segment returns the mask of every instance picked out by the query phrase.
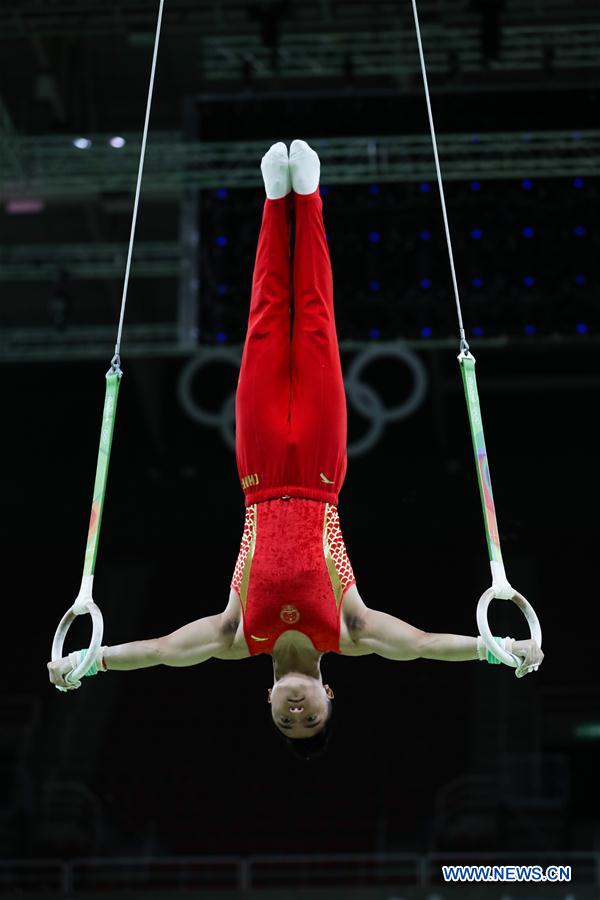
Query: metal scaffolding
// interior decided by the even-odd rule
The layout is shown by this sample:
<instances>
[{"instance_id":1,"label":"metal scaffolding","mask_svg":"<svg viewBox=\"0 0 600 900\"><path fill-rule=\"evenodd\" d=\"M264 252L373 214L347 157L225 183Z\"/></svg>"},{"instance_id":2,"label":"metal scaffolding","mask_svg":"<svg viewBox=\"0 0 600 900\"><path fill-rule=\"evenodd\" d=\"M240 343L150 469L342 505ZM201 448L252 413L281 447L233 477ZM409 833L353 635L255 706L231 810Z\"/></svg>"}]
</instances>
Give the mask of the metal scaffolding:
<instances>
[{"instance_id":1,"label":"metal scaffolding","mask_svg":"<svg viewBox=\"0 0 600 900\"><path fill-rule=\"evenodd\" d=\"M600 130L579 132L557 132L457 134L439 136L439 148L444 177L448 180L481 179L545 178L575 175L596 175L600 169ZM0 188L0 201L21 196L39 196L48 200L91 197L110 192L131 192L138 163L139 135L129 135L126 146L117 150L109 147L109 135L87 135L93 144L86 150L75 150L71 137L65 136L19 137L16 147L25 174L12 174L4 156L0 156L0 171L4 173ZM177 199L186 188L260 187L260 173L256 162L265 151L266 141L246 141L199 143L186 142L172 132L154 132L148 147L144 180L144 194ZM321 156L325 184L356 184L373 182L412 182L430 179L434 173L430 137L424 135L372 136L330 139L307 138Z\"/></svg>"},{"instance_id":2,"label":"metal scaffolding","mask_svg":"<svg viewBox=\"0 0 600 900\"><path fill-rule=\"evenodd\" d=\"M329 31L318 34L308 32L283 34L278 47L276 72L273 65L273 50L262 42L259 35L237 34L207 36L202 41L202 70L204 79L214 82L241 79L241 67L255 79L270 79L275 74L285 78L333 78L344 76L350 66L353 77L391 76L396 79L405 79L420 72L413 30L394 27L375 31L371 24L366 31ZM537 22L530 25L505 26L502 30L502 53L493 64L494 71L501 73L546 73L550 67L555 70L596 69L599 76L600 23L556 24ZM461 73L481 73L483 65L480 27L474 22L460 27L432 23L423 29L429 75L453 75L452 89L456 91L456 78Z\"/></svg>"},{"instance_id":3,"label":"metal scaffolding","mask_svg":"<svg viewBox=\"0 0 600 900\"><path fill-rule=\"evenodd\" d=\"M83 279L122 278L126 263L127 247L125 243L90 242L85 243L29 244L5 245L0 248L0 281L13 282L52 282L59 271L68 271L70 278L77 280ZM136 244L132 270L136 278L178 278L181 271L181 249L178 242L161 241L153 242L139 240Z\"/></svg>"},{"instance_id":4,"label":"metal scaffolding","mask_svg":"<svg viewBox=\"0 0 600 900\"><path fill-rule=\"evenodd\" d=\"M22 39L34 31L36 35L52 37L63 36L135 34L140 38L154 27L156 11L153 6L140 0L120 0L118 6L88 0L83 6L80 0L58 0L50 4L17 1L0 7L0 39ZM169 5L169 14L165 19L165 33L187 33L207 35L245 31L251 33L257 29L249 15L246 0L172 0ZM373 6L366 0L346 0L342 5L316 0L305 0L301 10L296 10L289 20L296 28L317 31L329 27L367 29L373 24ZM507 0L503 16L508 24L556 23L573 21L574 15L572 0ZM474 17L468 0L421 0L419 6L424 21L436 20L461 24L472 22ZM382 28L386 29L399 22L410 21L410 9L392 0L377 2L377 18ZM580 22L598 21L600 11L595 0L581 0L577 5L576 16Z\"/></svg>"},{"instance_id":5,"label":"metal scaffolding","mask_svg":"<svg viewBox=\"0 0 600 900\"><path fill-rule=\"evenodd\" d=\"M6 180L10 178L21 180L26 177L23 167L23 161L21 155L22 142L15 129L10 115L1 97L0 98L0 169L1 177Z\"/></svg>"},{"instance_id":6,"label":"metal scaffolding","mask_svg":"<svg viewBox=\"0 0 600 900\"><path fill-rule=\"evenodd\" d=\"M115 323L108 325L74 326L60 329L47 326L0 329L0 362L30 362L99 359L109 359L114 345ZM166 322L153 324L128 324L126 329L127 343L127 356L132 357L169 357L181 355L190 350L182 345L178 338L177 323Z\"/></svg>"},{"instance_id":7,"label":"metal scaffolding","mask_svg":"<svg viewBox=\"0 0 600 900\"><path fill-rule=\"evenodd\" d=\"M52 362L108 359L114 344L115 326L111 325L73 326L61 330L48 327L29 327L0 329L0 362ZM223 355L223 346L198 345L195 349L180 340L179 328L175 321L151 324L128 324L126 330L127 358L184 358L194 352L210 360L219 361ZM553 353L558 349L575 350L579 353L597 354L600 337L591 335L582 338L554 335L532 339L512 336L490 338L477 338L471 341L474 347L489 350L501 350L509 347ZM456 337L407 339L400 335L396 339L383 342L356 340L344 340L339 343L342 353L356 352L375 346L380 348L400 344L418 352L432 350L453 351L457 345ZM599 380L596 375L586 378L583 372L580 386L597 389ZM242 345L228 344L227 353L241 358ZM547 383L548 376L544 375L542 380L536 382L540 387Z\"/></svg>"}]
</instances>

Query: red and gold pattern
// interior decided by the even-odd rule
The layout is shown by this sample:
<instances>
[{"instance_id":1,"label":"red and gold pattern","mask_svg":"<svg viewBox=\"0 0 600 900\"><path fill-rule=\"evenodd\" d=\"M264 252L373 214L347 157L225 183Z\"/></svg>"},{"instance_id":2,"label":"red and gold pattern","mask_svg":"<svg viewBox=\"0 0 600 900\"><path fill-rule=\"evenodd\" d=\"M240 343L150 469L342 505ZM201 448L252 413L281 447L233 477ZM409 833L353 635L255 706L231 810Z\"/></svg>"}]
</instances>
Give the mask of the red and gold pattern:
<instances>
[{"instance_id":1,"label":"red and gold pattern","mask_svg":"<svg viewBox=\"0 0 600 900\"><path fill-rule=\"evenodd\" d=\"M256 505L246 507L244 529L240 549L235 567L231 584L231 588L237 593L244 609L246 608L247 587L252 559L256 541Z\"/></svg>"},{"instance_id":2,"label":"red and gold pattern","mask_svg":"<svg viewBox=\"0 0 600 900\"><path fill-rule=\"evenodd\" d=\"M324 550L337 604L340 604L347 589L355 583L355 577L349 560L341 531L338 508L330 504L326 504L324 531Z\"/></svg>"},{"instance_id":3,"label":"red and gold pattern","mask_svg":"<svg viewBox=\"0 0 600 900\"><path fill-rule=\"evenodd\" d=\"M270 653L278 637L287 630L298 630L310 637L315 647L323 652L339 652L340 615L344 594L355 581L342 536L337 508L330 504L302 499L279 499L256 504L247 508L244 532L231 586L239 596L244 619L244 631L251 654Z\"/></svg>"}]
</instances>

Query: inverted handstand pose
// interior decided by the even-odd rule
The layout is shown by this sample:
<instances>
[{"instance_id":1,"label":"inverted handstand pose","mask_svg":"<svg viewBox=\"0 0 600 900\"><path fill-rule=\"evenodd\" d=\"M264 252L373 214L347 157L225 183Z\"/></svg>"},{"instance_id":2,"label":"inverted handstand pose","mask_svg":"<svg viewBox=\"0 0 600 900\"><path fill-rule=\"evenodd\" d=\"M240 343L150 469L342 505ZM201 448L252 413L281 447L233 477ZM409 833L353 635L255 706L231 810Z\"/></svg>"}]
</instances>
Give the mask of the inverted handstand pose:
<instances>
[{"instance_id":1,"label":"inverted handstand pose","mask_svg":"<svg viewBox=\"0 0 600 900\"><path fill-rule=\"evenodd\" d=\"M332 274L322 215L322 201L318 189L320 166L317 154L303 141L293 141L289 154L283 142L270 147L261 164L267 194L257 251L247 334L236 397L236 457L246 505L244 533L225 611L188 624L164 637L102 648L87 674L109 670L125 671L158 665L190 666L213 658L235 660L268 652L273 658L274 683L268 694L274 724L289 738L313 739L328 723L334 691L322 681L320 665L324 653L358 656L374 653L392 660L433 659L459 662L486 658L481 639L459 635L427 633L391 615L367 607L359 595L340 529L336 502L346 473L346 406L334 317ZM544 654L533 640L515 641L505 638L505 648L523 660L517 674L525 674L541 663ZM48 665L51 683L68 688L79 687L65 681L83 650ZM290 250L292 216L296 214L293 259Z\"/></svg>"}]
</instances>

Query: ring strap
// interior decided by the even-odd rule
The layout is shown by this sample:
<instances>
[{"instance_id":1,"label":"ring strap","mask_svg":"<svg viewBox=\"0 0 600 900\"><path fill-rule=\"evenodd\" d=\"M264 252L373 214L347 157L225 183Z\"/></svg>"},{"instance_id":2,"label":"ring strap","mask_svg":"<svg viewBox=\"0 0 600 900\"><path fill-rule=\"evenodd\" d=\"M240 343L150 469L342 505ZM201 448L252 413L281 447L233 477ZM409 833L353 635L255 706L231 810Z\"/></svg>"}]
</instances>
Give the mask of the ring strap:
<instances>
[{"instance_id":1,"label":"ring strap","mask_svg":"<svg viewBox=\"0 0 600 900\"><path fill-rule=\"evenodd\" d=\"M493 496L483 425L475 372L475 359L470 352L461 352L458 357L462 376L476 466L488 551L492 573L493 585L495 589L495 596L504 599L510 599L514 592L506 577L500 545L500 539Z\"/></svg>"},{"instance_id":2,"label":"ring strap","mask_svg":"<svg viewBox=\"0 0 600 900\"><path fill-rule=\"evenodd\" d=\"M83 574L84 578L93 576L95 567L108 473L116 415L119 388L122 375L120 369L116 370L110 369L106 376L106 387L96 472L91 513L85 554Z\"/></svg>"}]
</instances>

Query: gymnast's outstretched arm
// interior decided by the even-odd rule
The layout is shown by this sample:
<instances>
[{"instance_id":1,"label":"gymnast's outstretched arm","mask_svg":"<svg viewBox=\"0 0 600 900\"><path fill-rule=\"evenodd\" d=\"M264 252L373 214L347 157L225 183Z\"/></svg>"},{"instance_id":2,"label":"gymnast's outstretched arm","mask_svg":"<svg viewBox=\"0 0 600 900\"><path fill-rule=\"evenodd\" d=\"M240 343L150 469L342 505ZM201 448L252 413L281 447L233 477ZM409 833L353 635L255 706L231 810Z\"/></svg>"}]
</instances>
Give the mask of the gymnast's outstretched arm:
<instances>
[{"instance_id":1,"label":"gymnast's outstretched arm","mask_svg":"<svg viewBox=\"0 0 600 900\"><path fill-rule=\"evenodd\" d=\"M155 639L135 641L101 648L101 658L98 662L98 670L127 671L161 665L180 667L195 665L212 658L235 659L248 655L236 640L240 618L239 600L233 595L223 613L205 617L189 623L169 634ZM72 688L80 685L72 685L65 681L65 677L74 667L72 655L48 664L50 682L58 686Z\"/></svg>"},{"instance_id":2,"label":"gymnast's outstretched arm","mask_svg":"<svg viewBox=\"0 0 600 900\"><path fill-rule=\"evenodd\" d=\"M159 665L165 665L175 667L184 667L198 664L212 658L226 655L233 643L238 624L227 618L225 612L196 620L185 625L168 635L155 639L138 641L104 648L104 660L108 670L125 671Z\"/></svg>"},{"instance_id":3,"label":"gymnast's outstretched arm","mask_svg":"<svg viewBox=\"0 0 600 900\"><path fill-rule=\"evenodd\" d=\"M350 637L355 648L356 655L373 653L392 660L411 660L420 658L456 662L480 659L477 637L452 634L425 632L389 614L366 607L355 590L351 589L344 601L344 615ZM533 640L513 641L511 651L523 660L516 674L524 674L543 661L543 652Z\"/></svg>"}]
</instances>

